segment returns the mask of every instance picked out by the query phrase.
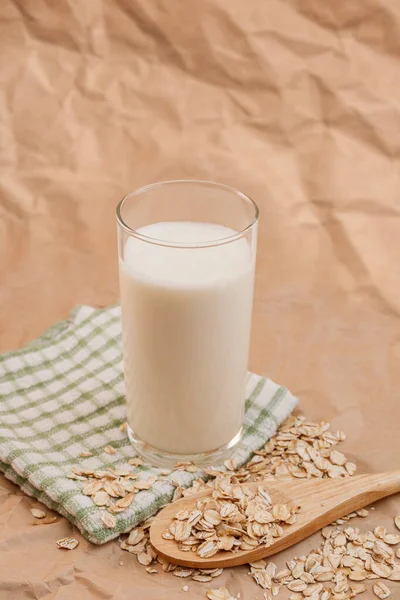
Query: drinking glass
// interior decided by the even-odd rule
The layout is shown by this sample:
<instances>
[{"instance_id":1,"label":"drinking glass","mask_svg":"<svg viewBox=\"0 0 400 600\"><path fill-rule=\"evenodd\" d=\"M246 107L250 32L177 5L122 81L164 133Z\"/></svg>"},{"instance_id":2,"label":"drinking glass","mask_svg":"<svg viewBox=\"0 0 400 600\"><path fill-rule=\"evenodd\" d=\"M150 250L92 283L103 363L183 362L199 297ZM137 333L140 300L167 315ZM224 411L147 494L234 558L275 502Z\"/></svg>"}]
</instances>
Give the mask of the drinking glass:
<instances>
[{"instance_id":1,"label":"drinking glass","mask_svg":"<svg viewBox=\"0 0 400 600\"><path fill-rule=\"evenodd\" d=\"M152 184L128 194L117 206L118 240L122 328L128 433L134 449L150 463L160 466L171 466L178 461L192 461L201 466L225 460L240 441L242 432L251 324L258 217L258 207L247 195L227 185L199 180L179 180Z\"/></svg>"}]
</instances>

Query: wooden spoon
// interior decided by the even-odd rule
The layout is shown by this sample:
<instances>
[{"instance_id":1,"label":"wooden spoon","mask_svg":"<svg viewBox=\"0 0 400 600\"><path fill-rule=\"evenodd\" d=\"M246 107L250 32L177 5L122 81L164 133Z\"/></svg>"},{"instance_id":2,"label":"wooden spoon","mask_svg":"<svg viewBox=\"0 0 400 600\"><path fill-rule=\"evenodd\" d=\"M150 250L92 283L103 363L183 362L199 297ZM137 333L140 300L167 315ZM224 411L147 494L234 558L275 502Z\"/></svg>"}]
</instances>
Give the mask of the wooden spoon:
<instances>
[{"instance_id":1,"label":"wooden spoon","mask_svg":"<svg viewBox=\"0 0 400 600\"><path fill-rule=\"evenodd\" d=\"M269 547L261 546L251 550L232 552L222 551L209 558L201 558L194 552L182 552L175 541L162 539L162 535L167 529L177 512L183 509L194 510L198 499L211 495L212 489L182 499L164 508L155 518L150 529L150 540L157 553L169 562L195 568L221 568L235 566L256 561L282 551L338 519L373 502L400 491L400 471L379 474L354 476L342 479L282 480L268 480L242 484L242 486L255 490L260 485L268 491L274 504L279 503L286 504L294 502L302 507L293 525L284 526L284 534Z\"/></svg>"}]
</instances>

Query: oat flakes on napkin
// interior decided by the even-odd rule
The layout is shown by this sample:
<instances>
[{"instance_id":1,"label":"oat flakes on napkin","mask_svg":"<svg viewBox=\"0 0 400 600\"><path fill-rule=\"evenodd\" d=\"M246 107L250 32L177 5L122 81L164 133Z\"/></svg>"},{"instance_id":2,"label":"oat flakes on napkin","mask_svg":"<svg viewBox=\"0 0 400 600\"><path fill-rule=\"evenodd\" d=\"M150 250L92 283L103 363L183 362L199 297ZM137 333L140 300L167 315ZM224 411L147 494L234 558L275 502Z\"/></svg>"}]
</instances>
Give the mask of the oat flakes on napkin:
<instances>
[{"instance_id":1,"label":"oat flakes on napkin","mask_svg":"<svg viewBox=\"0 0 400 600\"><path fill-rule=\"evenodd\" d=\"M100 310L86 306L80 306L72 312L67 320L55 325L23 349L0 356L0 470L26 493L68 518L89 541L98 544L104 543L131 529L153 514L172 497L177 482L187 487L202 472L190 473L180 470L166 476L162 474L162 470L148 466L132 467L127 461L135 456L126 433L119 428L125 419L120 313L119 305ZM247 394L243 442L236 450L233 456L237 466L241 465L274 434L277 428L289 415L297 404L297 399L285 388L255 374L248 374ZM90 497L82 494L83 481L69 478L73 466L86 470L125 469L138 473L138 481L154 476L162 477L147 490L138 492L130 506L115 516L116 526L106 529L102 520L105 510L95 505ZM111 446L117 451L112 455L104 451L105 446ZM80 457L81 452L92 455L85 458Z\"/></svg>"}]
</instances>

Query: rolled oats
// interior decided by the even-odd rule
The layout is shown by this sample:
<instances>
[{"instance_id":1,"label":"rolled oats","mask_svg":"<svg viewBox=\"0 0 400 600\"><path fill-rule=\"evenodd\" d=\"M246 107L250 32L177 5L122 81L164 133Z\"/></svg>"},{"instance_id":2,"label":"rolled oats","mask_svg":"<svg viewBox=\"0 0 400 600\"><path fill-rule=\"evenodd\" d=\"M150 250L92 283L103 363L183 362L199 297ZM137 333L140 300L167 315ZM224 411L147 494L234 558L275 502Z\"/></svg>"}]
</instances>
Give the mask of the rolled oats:
<instances>
[{"instance_id":1,"label":"rolled oats","mask_svg":"<svg viewBox=\"0 0 400 600\"><path fill-rule=\"evenodd\" d=\"M98 506L105 506L108 504L109 500L109 494L105 491L99 491L94 494L92 498L94 503Z\"/></svg>"},{"instance_id":2,"label":"rolled oats","mask_svg":"<svg viewBox=\"0 0 400 600\"><path fill-rule=\"evenodd\" d=\"M30 511L33 516L37 519L43 519L46 517L46 513L43 511L39 509L33 508L31 508Z\"/></svg>"},{"instance_id":3,"label":"rolled oats","mask_svg":"<svg viewBox=\"0 0 400 600\"><path fill-rule=\"evenodd\" d=\"M107 512L103 512L105 513L101 516L101 519L106 528L114 528L116 525L116 521L115 517L111 514Z\"/></svg>"},{"instance_id":4,"label":"rolled oats","mask_svg":"<svg viewBox=\"0 0 400 600\"><path fill-rule=\"evenodd\" d=\"M382 600L383 600L387 598L391 595L391 593L387 586L383 583L379 582L373 585L373 591L376 596Z\"/></svg>"},{"instance_id":5,"label":"rolled oats","mask_svg":"<svg viewBox=\"0 0 400 600\"><path fill-rule=\"evenodd\" d=\"M60 549L64 549L71 550L75 549L79 544L78 540L74 538L63 538L57 541L57 545Z\"/></svg>"},{"instance_id":6,"label":"rolled oats","mask_svg":"<svg viewBox=\"0 0 400 600\"><path fill-rule=\"evenodd\" d=\"M209 600L234 600L236 599L232 597L229 592L225 587L222 587L218 589L213 589L207 590L206 595Z\"/></svg>"},{"instance_id":7,"label":"rolled oats","mask_svg":"<svg viewBox=\"0 0 400 600\"><path fill-rule=\"evenodd\" d=\"M174 526L162 536L166 539L174 539L181 550L191 550L206 558L221 550L236 552L240 549L252 549L261 543L268 546L284 532L284 528L295 521L297 509L290 505L273 503L266 490L260 487L257 493L246 496L237 485L250 481L260 481L271 477L308 478L339 478L353 476L357 468L335 447L346 438L342 432L332 432L328 422L310 423L303 417L290 417L261 450L257 451L247 464L238 469L232 458L225 462L225 471L210 467L203 471L214 480L207 483L198 478L187 490L181 486L178 477L172 479L175 489L173 501L213 487L212 497L191 512L183 511L177 513ZM277 595L282 585L291 593L290 600L346 600L364 592L369 578L376 596L382 599L389 597L390 591L379 579L400 581L400 565L395 560L400 558L400 548L392 548L400 542L400 536L388 532L382 526L363 534L357 528L345 526L350 519L368 516L370 510L360 509L337 520L333 525L322 530L323 541L320 548L287 563L287 568L277 572L276 564L262 560L250 563L250 572L255 581L265 590L263 598L270 600ZM125 469L109 469L95 472L74 467L69 477L83 481L83 493L91 497L95 504L106 509L101 517L105 526L115 521L113 515L123 511L133 500L136 493L151 488L157 477L137 480L138 474ZM138 562L144 565L149 575L157 572L153 565L156 560L165 572L172 572L175 576L205 583L220 575L223 569L191 569L175 566L158 556L150 546L148 530L151 520L130 531L129 537L121 542L121 548L137 556ZM226 588L207 590L208 600L235 600ZM174 469L195 473L198 469L192 462L180 462ZM129 460L131 467L142 467L143 459L137 457ZM59 541L67 548L72 547L76 540L68 538ZM116 450L111 446L104 448L105 453L115 454ZM393 520L400 531L400 515ZM161 478L171 473L164 469L160 473ZM344 530L338 530L334 525L344 525ZM120 431L126 431L126 424L121 424ZM48 520L43 518L33 524L39 524Z\"/></svg>"},{"instance_id":8,"label":"rolled oats","mask_svg":"<svg viewBox=\"0 0 400 600\"><path fill-rule=\"evenodd\" d=\"M34 522L33 523L34 526L40 525L44 525L51 524L57 521L57 517L55 516L51 516L53 517L46 517L42 519L38 520L37 520Z\"/></svg>"},{"instance_id":9,"label":"rolled oats","mask_svg":"<svg viewBox=\"0 0 400 600\"><path fill-rule=\"evenodd\" d=\"M158 570L156 568L149 566L146 567L146 572L150 574L157 574L158 572Z\"/></svg>"}]
</instances>

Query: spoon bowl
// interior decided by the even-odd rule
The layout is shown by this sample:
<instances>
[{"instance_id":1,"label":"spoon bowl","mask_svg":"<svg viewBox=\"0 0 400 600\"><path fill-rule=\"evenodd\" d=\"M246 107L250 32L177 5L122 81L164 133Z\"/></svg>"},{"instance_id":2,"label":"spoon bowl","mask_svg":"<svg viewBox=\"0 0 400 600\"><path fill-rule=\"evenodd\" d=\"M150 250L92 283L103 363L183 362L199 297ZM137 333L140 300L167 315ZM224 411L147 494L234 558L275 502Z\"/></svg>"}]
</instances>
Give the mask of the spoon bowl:
<instances>
[{"instance_id":1,"label":"spoon bowl","mask_svg":"<svg viewBox=\"0 0 400 600\"><path fill-rule=\"evenodd\" d=\"M288 504L295 503L301 507L294 524L285 526L283 535L268 547L261 545L250 550L228 551L221 551L209 558L201 558L196 552L179 550L177 542L173 540L167 540L162 537L178 512L184 509L192 510L196 508L197 501L212 494L212 489L181 499L163 509L155 518L150 529L150 542L160 556L172 563L193 568L222 568L241 565L259 560L280 552L351 512L358 510L382 498L400 491L400 471L369 475L361 475L338 479L280 480L267 480L241 484L242 486L256 491L260 485L269 492L273 504Z\"/></svg>"}]
</instances>

